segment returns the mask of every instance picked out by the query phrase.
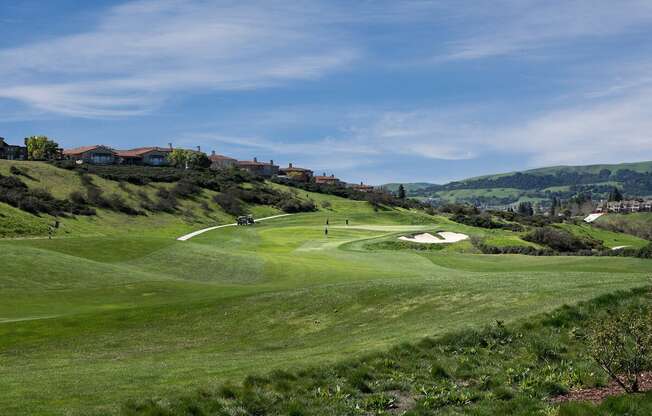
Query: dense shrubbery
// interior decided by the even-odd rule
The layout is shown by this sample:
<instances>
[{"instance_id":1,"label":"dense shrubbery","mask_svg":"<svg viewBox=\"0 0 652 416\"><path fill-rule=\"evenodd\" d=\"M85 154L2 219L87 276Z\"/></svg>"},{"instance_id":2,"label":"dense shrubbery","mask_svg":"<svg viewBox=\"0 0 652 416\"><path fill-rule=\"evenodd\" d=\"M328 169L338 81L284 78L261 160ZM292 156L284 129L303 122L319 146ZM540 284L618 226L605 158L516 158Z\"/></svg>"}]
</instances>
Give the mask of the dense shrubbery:
<instances>
[{"instance_id":1,"label":"dense shrubbery","mask_svg":"<svg viewBox=\"0 0 652 416\"><path fill-rule=\"evenodd\" d=\"M246 214L245 204L236 196L232 193L225 192L218 194L213 197L213 201L216 203L227 213L234 216L238 216Z\"/></svg>"},{"instance_id":2,"label":"dense shrubbery","mask_svg":"<svg viewBox=\"0 0 652 416\"><path fill-rule=\"evenodd\" d=\"M0 202L3 202L27 212L34 214L48 214L54 216L61 216L69 213L83 215L94 215L94 210L88 208L84 202L76 201L60 200L51 195L47 190L41 189L29 189L27 185L18 178L14 176L4 176L0 175Z\"/></svg>"},{"instance_id":3,"label":"dense shrubbery","mask_svg":"<svg viewBox=\"0 0 652 416\"><path fill-rule=\"evenodd\" d=\"M277 205L279 209L287 213L309 212L317 210L313 201L309 200L302 200L294 198L295 199L284 199Z\"/></svg>"},{"instance_id":4,"label":"dense shrubbery","mask_svg":"<svg viewBox=\"0 0 652 416\"><path fill-rule=\"evenodd\" d=\"M292 194L274 189L264 184L262 179L240 169L228 169L216 171L205 169L179 169L171 167L158 167L111 165L107 166L87 165L78 165L69 161L60 161L55 163L57 166L79 172L83 185L87 192L86 201L91 205L134 215L145 213L129 206L123 199L116 195L104 196L102 190L92 183L92 178L87 174L94 174L108 180L117 181L121 184L129 183L137 185L143 185L151 183L175 183L171 188L161 188L157 190L156 199L150 197L143 190L136 192L141 201L140 206L146 211L174 213L179 209L179 199L191 199L201 195L203 188L221 193L212 199L229 214L240 215L246 213L245 204L257 204L274 206L288 213L312 211L316 210L314 202L301 200ZM248 183L250 187L242 187L243 183Z\"/></svg>"},{"instance_id":5,"label":"dense shrubbery","mask_svg":"<svg viewBox=\"0 0 652 416\"><path fill-rule=\"evenodd\" d=\"M86 190L87 196L84 200L89 204L96 207L111 210L129 215L144 215L145 213L130 206L120 194L111 194L105 197L103 190L93 183L92 177L88 175L81 173L80 178L82 185ZM75 194L75 198L81 201L84 196Z\"/></svg>"},{"instance_id":6,"label":"dense shrubbery","mask_svg":"<svg viewBox=\"0 0 652 416\"><path fill-rule=\"evenodd\" d=\"M557 253L548 248L538 248L530 246L503 246L499 247L486 244L483 240L477 237L472 237L471 241L474 246L484 254L517 254L537 256L547 256L556 255Z\"/></svg>"},{"instance_id":7,"label":"dense shrubbery","mask_svg":"<svg viewBox=\"0 0 652 416\"><path fill-rule=\"evenodd\" d=\"M602 242L595 240L586 238L582 238L575 236L567 231L551 227L538 227L523 237L524 240L549 247L554 250L562 253L586 251L590 251L594 249L603 249Z\"/></svg>"},{"instance_id":8,"label":"dense shrubbery","mask_svg":"<svg viewBox=\"0 0 652 416\"><path fill-rule=\"evenodd\" d=\"M26 170L15 165L10 166L10 172L12 175L25 177L29 179L35 180Z\"/></svg>"},{"instance_id":9,"label":"dense shrubbery","mask_svg":"<svg viewBox=\"0 0 652 416\"><path fill-rule=\"evenodd\" d=\"M428 251L439 251L445 248L445 244L423 244L406 241L398 240L400 241L392 240L386 240L384 241L373 242L365 244L365 248L369 250L405 250Z\"/></svg>"},{"instance_id":10,"label":"dense shrubbery","mask_svg":"<svg viewBox=\"0 0 652 416\"><path fill-rule=\"evenodd\" d=\"M627 247L622 249L616 250L612 250L610 249L599 252L599 255L605 256L618 257L636 257L641 258L652 259L652 243L642 248Z\"/></svg>"},{"instance_id":11,"label":"dense shrubbery","mask_svg":"<svg viewBox=\"0 0 652 416\"><path fill-rule=\"evenodd\" d=\"M652 240L652 222L642 221L644 220L634 220L628 215L609 215L604 217L593 223L593 225L606 230L616 232L631 234L647 240Z\"/></svg>"},{"instance_id":12,"label":"dense shrubbery","mask_svg":"<svg viewBox=\"0 0 652 416\"><path fill-rule=\"evenodd\" d=\"M82 173L93 174L108 180L131 183L137 185L145 185L151 183L171 183L186 180L200 187L217 191L244 182L260 182L260 179L243 170L237 169L229 169L214 171L207 169L180 169L173 167L155 167L145 166L111 165L103 166L86 164L78 165L71 161L66 160L54 162L56 166Z\"/></svg>"},{"instance_id":13,"label":"dense shrubbery","mask_svg":"<svg viewBox=\"0 0 652 416\"><path fill-rule=\"evenodd\" d=\"M451 219L456 222L470 226L491 229L504 229L514 231L522 231L523 227L519 224L498 222L493 220L491 215L487 213L476 215L455 214Z\"/></svg>"},{"instance_id":14,"label":"dense shrubbery","mask_svg":"<svg viewBox=\"0 0 652 416\"><path fill-rule=\"evenodd\" d=\"M313 201L309 200L302 200L290 193L284 192L259 184L250 189L246 189L239 187L233 187L225 189L213 198L214 202L218 203L227 213L234 215L241 215L246 213L245 207L244 203L274 206L287 213L308 212L315 211L316 207Z\"/></svg>"},{"instance_id":15,"label":"dense shrubbery","mask_svg":"<svg viewBox=\"0 0 652 416\"><path fill-rule=\"evenodd\" d=\"M445 203L437 208L439 212L452 214L459 215L478 215L480 212L476 206L468 204L454 203Z\"/></svg>"},{"instance_id":16,"label":"dense shrubbery","mask_svg":"<svg viewBox=\"0 0 652 416\"><path fill-rule=\"evenodd\" d=\"M565 220L561 217L555 217L540 215L523 215L516 212L506 211L492 211L492 214L499 218L512 222L516 222L522 225L526 226L541 227L552 224L557 223L563 222Z\"/></svg>"},{"instance_id":17,"label":"dense shrubbery","mask_svg":"<svg viewBox=\"0 0 652 416\"><path fill-rule=\"evenodd\" d=\"M323 415L392 414L405 411L412 416L440 414L506 415L521 416L557 414L557 406L548 399L573 389L603 385L608 379L587 355L585 335L592 321L602 321L614 312L627 313L644 299L645 291L636 291L609 295L572 307L566 306L518 325L506 325L499 321L483 329L458 331L436 339L428 338L416 343L404 343L385 352L371 354L332 365L289 371L278 370L266 375L249 376L240 384L227 384L180 398L131 402L122 407L124 416L159 415L268 415ZM562 404L559 414L580 416L607 415L588 405L580 413L573 404ZM647 416L650 404L628 412L632 416ZM637 400L650 400L642 396L630 396Z\"/></svg>"},{"instance_id":18,"label":"dense shrubbery","mask_svg":"<svg viewBox=\"0 0 652 416\"><path fill-rule=\"evenodd\" d=\"M421 205L418 201L410 199L404 199L398 198L387 192L362 192L350 187L343 185L320 184L312 182L301 182L283 178L274 178L273 181L277 183L311 192L319 193L337 196L354 200L367 201L376 208L383 206L390 206L408 208L420 207Z\"/></svg>"},{"instance_id":19,"label":"dense shrubbery","mask_svg":"<svg viewBox=\"0 0 652 416\"><path fill-rule=\"evenodd\" d=\"M107 180L122 181L138 185L143 185L152 182L175 182L180 180L184 171L179 169L164 167L128 166L114 165L103 166L86 164L78 165L71 159L52 162L55 166L81 173L94 174Z\"/></svg>"}]
</instances>

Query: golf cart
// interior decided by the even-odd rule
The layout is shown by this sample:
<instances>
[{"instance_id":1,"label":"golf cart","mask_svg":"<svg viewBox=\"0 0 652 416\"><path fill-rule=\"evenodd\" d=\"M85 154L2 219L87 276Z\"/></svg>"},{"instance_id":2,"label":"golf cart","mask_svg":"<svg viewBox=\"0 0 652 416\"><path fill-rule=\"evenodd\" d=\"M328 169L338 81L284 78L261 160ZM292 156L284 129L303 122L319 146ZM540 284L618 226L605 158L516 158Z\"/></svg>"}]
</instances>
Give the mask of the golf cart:
<instances>
[{"instance_id":1,"label":"golf cart","mask_svg":"<svg viewBox=\"0 0 652 416\"><path fill-rule=\"evenodd\" d=\"M255 223L254 219L252 215L247 215L245 216L239 216L237 219L237 225L239 226L254 225Z\"/></svg>"}]
</instances>

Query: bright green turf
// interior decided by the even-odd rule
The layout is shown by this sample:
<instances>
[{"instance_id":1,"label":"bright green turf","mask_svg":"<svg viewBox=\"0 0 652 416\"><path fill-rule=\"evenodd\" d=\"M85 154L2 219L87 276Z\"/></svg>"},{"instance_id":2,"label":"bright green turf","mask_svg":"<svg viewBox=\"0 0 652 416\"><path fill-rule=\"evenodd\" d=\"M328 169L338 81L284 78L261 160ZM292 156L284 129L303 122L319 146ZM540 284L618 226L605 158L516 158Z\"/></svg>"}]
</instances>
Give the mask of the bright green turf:
<instances>
[{"instance_id":1,"label":"bright green turf","mask_svg":"<svg viewBox=\"0 0 652 416\"><path fill-rule=\"evenodd\" d=\"M189 206L198 216L196 223L182 216L160 215L131 218L103 211L97 218L64 219L63 230L53 239L0 240L0 415L38 415L113 412L127 399L163 395L215 384L227 378L236 380L248 373L326 362L469 326L481 325L496 319L509 321L611 291L644 285L652 271L652 261L627 258L492 256L461 253L472 249L468 240L436 252L366 250L367 242L393 238L417 231L455 231L499 240L518 239L518 235L502 230L483 230L454 223L446 219L403 210L375 210L366 203L299 191L299 196L314 199L320 207L327 200L331 206L318 212L280 218L251 227L229 227L209 232L184 243L174 238L196 228L232 220L216 209L212 219ZM4 205L0 212L21 216ZM323 234L327 218L330 224L328 238ZM258 206L261 214L275 210Z\"/></svg>"},{"instance_id":2,"label":"bright green turf","mask_svg":"<svg viewBox=\"0 0 652 416\"><path fill-rule=\"evenodd\" d=\"M606 248L612 248L625 246L635 248L641 248L647 246L650 242L632 235L604 230L588 224L577 225L567 224L560 224L559 227L563 228L580 237L588 237L602 241Z\"/></svg>"}]
</instances>

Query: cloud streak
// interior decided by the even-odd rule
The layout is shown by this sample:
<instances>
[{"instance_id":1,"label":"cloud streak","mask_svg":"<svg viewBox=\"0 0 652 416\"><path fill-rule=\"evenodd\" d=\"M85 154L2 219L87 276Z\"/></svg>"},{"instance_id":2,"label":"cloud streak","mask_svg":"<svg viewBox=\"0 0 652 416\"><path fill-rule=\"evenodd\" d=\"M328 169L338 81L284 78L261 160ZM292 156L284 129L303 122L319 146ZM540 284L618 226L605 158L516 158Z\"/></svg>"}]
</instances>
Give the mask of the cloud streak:
<instances>
[{"instance_id":1,"label":"cloud streak","mask_svg":"<svg viewBox=\"0 0 652 416\"><path fill-rule=\"evenodd\" d=\"M212 90L243 90L278 85L288 81L315 79L331 71L344 68L357 58L359 52L333 36L327 36L325 30L315 18L316 10L307 6L291 7L280 2L257 2L246 4L218 1L165 0L160 1L142 0L111 8L94 31L0 51L0 97L21 101L39 109L71 116L96 117L139 115L155 109L171 94Z\"/></svg>"},{"instance_id":2,"label":"cloud streak","mask_svg":"<svg viewBox=\"0 0 652 416\"><path fill-rule=\"evenodd\" d=\"M562 107L540 112L518 120L495 122L491 116L497 112L519 111L505 107L497 109L493 106L451 109L424 109L405 111L370 110L352 117L351 112L330 116L346 122L337 127L340 133L321 138L311 137L289 142L267 138L263 131L253 138L211 133L194 133L185 136L189 143L199 142L250 152L261 152L309 161L317 166L337 166L341 160L364 160L370 164L382 164L388 157L403 156L418 160L446 161L480 160L499 155L521 158L523 167L536 167L554 164L584 164L617 162L652 159L652 87L638 88L623 90L617 98L612 95L574 102ZM301 118L312 118L308 111L287 110ZM286 125L289 119L278 117Z\"/></svg>"},{"instance_id":3,"label":"cloud streak","mask_svg":"<svg viewBox=\"0 0 652 416\"><path fill-rule=\"evenodd\" d=\"M473 2L457 16L465 28L470 28L457 36L458 38L448 42L444 52L437 55L436 61L469 60L515 55L536 51L542 53L543 48L565 48L571 42L616 35L646 28L652 21L652 3L645 0L623 0L615 4L611 1L580 0L560 1L538 0L503 0L494 2Z\"/></svg>"}]
</instances>

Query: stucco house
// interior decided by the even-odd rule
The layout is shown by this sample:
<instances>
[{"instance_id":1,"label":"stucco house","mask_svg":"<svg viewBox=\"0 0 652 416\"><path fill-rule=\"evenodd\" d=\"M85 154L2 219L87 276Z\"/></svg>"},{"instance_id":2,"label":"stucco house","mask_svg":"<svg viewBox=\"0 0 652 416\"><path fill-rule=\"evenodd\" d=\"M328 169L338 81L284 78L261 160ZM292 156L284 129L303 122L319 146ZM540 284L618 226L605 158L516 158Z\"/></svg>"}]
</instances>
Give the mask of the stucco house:
<instances>
[{"instance_id":1,"label":"stucco house","mask_svg":"<svg viewBox=\"0 0 652 416\"><path fill-rule=\"evenodd\" d=\"M293 166L293 164L289 163L288 167L279 169L279 174L284 176L295 181L304 182L311 182L313 175L313 171L309 169L302 168Z\"/></svg>"},{"instance_id":2,"label":"stucco house","mask_svg":"<svg viewBox=\"0 0 652 416\"><path fill-rule=\"evenodd\" d=\"M216 154L216 151L212 151L211 155L208 157L211 162L210 169L213 170L227 169L234 166L238 165L238 161L236 159L232 158L222 155Z\"/></svg>"},{"instance_id":3,"label":"stucco house","mask_svg":"<svg viewBox=\"0 0 652 416\"><path fill-rule=\"evenodd\" d=\"M238 161L237 166L242 169L250 172L257 175L268 178L278 174L279 172L279 166L274 164L272 159L269 163L263 162L259 162L256 157L251 161Z\"/></svg>"},{"instance_id":4,"label":"stucco house","mask_svg":"<svg viewBox=\"0 0 652 416\"><path fill-rule=\"evenodd\" d=\"M168 155L172 152L172 148L152 147L144 147L128 150L120 150L116 151L116 156L118 157L121 164L133 165L164 166L168 165Z\"/></svg>"},{"instance_id":5,"label":"stucco house","mask_svg":"<svg viewBox=\"0 0 652 416\"><path fill-rule=\"evenodd\" d=\"M323 175L318 175L314 177L314 182L318 184L335 185L335 186L339 185L343 184L342 183L339 179L332 174L327 176L325 172L324 171Z\"/></svg>"},{"instance_id":6,"label":"stucco house","mask_svg":"<svg viewBox=\"0 0 652 416\"><path fill-rule=\"evenodd\" d=\"M375 188L373 186L364 184L363 182L360 182L360 184L355 184L351 186L353 189L361 192L373 192Z\"/></svg>"},{"instance_id":7,"label":"stucco house","mask_svg":"<svg viewBox=\"0 0 652 416\"><path fill-rule=\"evenodd\" d=\"M17 160L27 160L28 156L27 149L25 146L13 145L6 143L6 139L0 137L0 159Z\"/></svg>"},{"instance_id":8,"label":"stucco house","mask_svg":"<svg viewBox=\"0 0 652 416\"><path fill-rule=\"evenodd\" d=\"M64 158L77 161L79 163L86 163L100 165L108 165L116 162L117 154L112 148L102 145L95 145L91 146L86 146L64 150L63 152Z\"/></svg>"}]
</instances>

